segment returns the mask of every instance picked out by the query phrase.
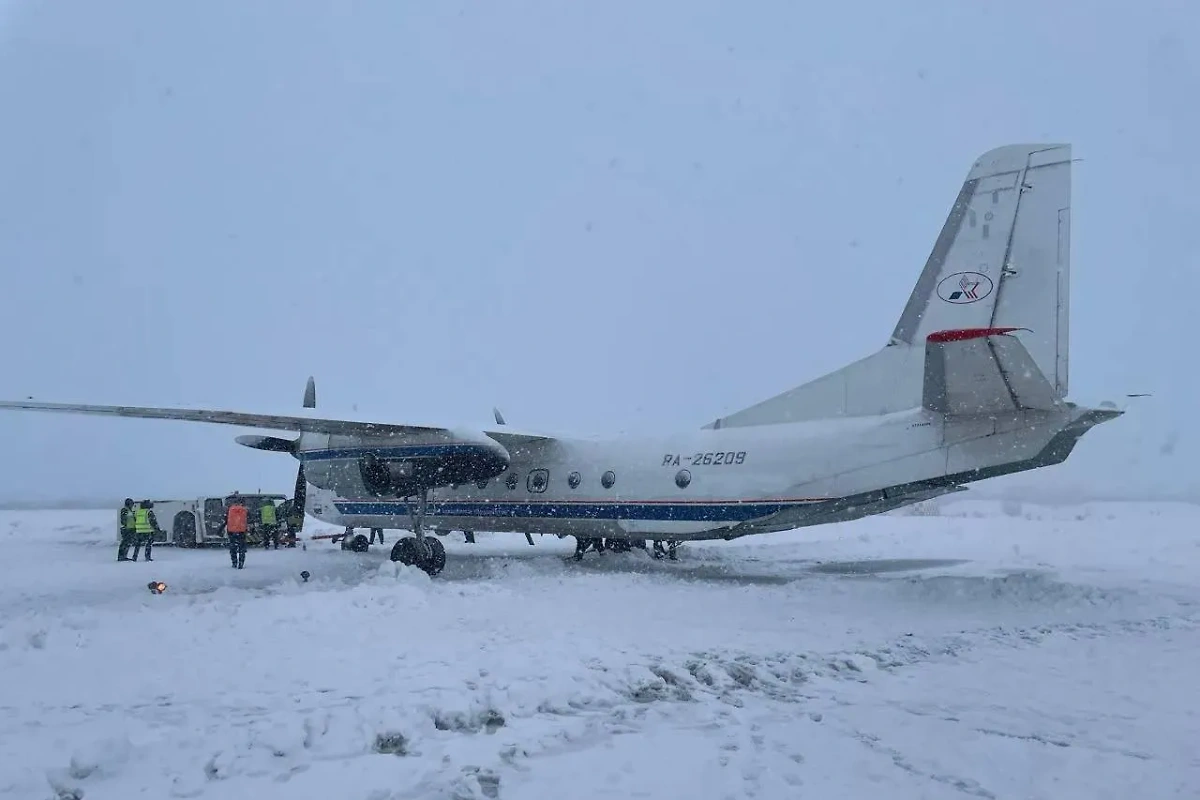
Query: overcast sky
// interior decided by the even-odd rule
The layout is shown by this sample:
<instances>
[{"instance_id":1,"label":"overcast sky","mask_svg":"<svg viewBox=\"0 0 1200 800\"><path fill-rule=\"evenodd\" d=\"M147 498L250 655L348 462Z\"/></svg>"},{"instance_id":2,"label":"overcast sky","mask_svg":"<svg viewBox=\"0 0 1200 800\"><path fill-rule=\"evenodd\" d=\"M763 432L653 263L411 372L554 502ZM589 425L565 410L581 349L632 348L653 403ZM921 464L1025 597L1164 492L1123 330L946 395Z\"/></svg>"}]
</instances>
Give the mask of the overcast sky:
<instances>
[{"instance_id":1,"label":"overcast sky","mask_svg":"<svg viewBox=\"0 0 1200 800\"><path fill-rule=\"evenodd\" d=\"M319 409L373 411L390 421L489 423L496 404L513 424L590 432L696 427L863 356L886 343L971 161L986 149L1013 141L1067 141L1074 145L1071 398L1088 403L1153 391L1122 419L1089 433L1067 465L1020 478L1069 486L1200 489L1196 320L1200 163L1200 9L1185 1L1127 4L1046 0L800 3L796 2L396 2L79 0L0 2L0 397L275 410L299 406L306 376L316 375ZM0 499L76 496L189 496L257 488L290 492L296 462L234 445L239 429L183 423L0 413Z\"/></svg>"}]
</instances>

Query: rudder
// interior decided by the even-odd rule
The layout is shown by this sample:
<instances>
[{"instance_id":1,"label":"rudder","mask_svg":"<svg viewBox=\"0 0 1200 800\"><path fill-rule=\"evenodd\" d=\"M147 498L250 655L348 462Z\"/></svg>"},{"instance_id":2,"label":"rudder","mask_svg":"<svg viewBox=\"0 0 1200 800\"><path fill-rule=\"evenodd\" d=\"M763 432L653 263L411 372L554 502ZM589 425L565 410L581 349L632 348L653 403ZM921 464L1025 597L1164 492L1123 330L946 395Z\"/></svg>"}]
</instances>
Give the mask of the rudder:
<instances>
[{"instance_id":1,"label":"rudder","mask_svg":"<svg viewBox=\"0 0 1200 800\"><path fill-rule=\"evenodd\" d=\"M1056 409L1063 402L1021 342L1011 335L1013 327L936 331L926 337L923 388L923 405L930 410L951 417L993 416L1031 410L1048 411Z\"/></svg>"}]
</instances>

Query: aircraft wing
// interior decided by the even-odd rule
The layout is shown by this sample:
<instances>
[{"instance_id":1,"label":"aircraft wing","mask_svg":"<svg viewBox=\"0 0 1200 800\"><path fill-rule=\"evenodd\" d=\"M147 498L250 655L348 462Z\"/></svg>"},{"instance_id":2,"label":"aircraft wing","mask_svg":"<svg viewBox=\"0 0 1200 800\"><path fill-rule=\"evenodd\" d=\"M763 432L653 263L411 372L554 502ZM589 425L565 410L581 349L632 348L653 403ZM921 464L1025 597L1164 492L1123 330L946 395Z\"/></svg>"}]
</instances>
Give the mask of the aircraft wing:
<instances>
[{"instance_id":1,"label":"aircraft wing","mask_svg":"<svg viewBox=\"0 0 1200 800\"><path fill-rule=\"evenodd\" d=\"M302 416L278 415L207 409L200 409L53 403L29 401L0 401L0 410L19 410L154 419L189 421L257 428L338 435L380 436L428 433L451 430L444 427L385 423L357 420L347 420ZM499 439L507 438L515 442L545 441L550 437L507 431L487 434Z\"/></svg>"}]
</instances>

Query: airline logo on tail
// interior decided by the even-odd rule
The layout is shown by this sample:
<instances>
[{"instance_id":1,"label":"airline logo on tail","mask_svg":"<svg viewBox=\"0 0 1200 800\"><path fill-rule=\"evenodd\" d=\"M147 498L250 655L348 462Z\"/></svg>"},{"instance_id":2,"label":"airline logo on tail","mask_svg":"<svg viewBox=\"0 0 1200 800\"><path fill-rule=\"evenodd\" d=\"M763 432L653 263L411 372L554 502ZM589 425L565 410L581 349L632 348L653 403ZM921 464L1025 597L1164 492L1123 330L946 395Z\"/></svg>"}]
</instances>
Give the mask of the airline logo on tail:
<instances>
[{"instance_id":1,"label":"airline logo on tail","mask_svg":"<svg viewBox=\"0 0 1200 800\"><path fill-rule=\"evenodd\" d=\"M991 293L994 285L990 277L978 272L961 272L946 277L939 283L937 292L940 298L949 303L961 304L972 303L985 298Z\"/></svg>"}]
</instances>

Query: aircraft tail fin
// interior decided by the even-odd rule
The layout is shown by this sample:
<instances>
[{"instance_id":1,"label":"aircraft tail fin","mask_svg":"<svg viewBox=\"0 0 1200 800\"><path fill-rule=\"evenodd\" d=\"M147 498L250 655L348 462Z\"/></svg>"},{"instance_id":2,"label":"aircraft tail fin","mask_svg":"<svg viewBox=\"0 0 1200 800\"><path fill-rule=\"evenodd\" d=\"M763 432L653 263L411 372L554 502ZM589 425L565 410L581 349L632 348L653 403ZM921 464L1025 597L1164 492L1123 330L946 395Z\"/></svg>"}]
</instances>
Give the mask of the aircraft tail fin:
<instances>
[{"instance_id":1,"label":"aircraft tail fin","mask_svg":"<svg viewBox=\"0 0 1200 800\"><path fill-rule=\"evenodd\" d=\"M1015 328L984 328L940 331L931 334L926 338L923 389L923 405L932 411L950 416L990 415L1023 410L1052 410L1063 402L1021 341L1011 335Z\"/></svg>"},{"instance_id":2,"label":"aircraft tail fin","mask_svg":"<svg viewBox=\"0 0 1200 800\"><path fill-rule=\"evenodd\" d=\"M1069 266L1071 178L1071 149L1069 145L1011 145L991 150L978 159L966 179L890 340L895 344L921 345L927 336L939 331L973 328L1018 327L1030 331L1025 343L1030 355L1060 397L1066 397L1068 385Z\"/></svg>"},{"instance_id":3,"label":"aircraft tail fin","mask_svg":"<svg viewBox=\"0 0 1200 800\"><path fill-rule=\"evenodd\" d=\"M974 347L1020 348L1059 399L1067 395L1070 252L1071 146L1065 144L1013 144L991 150L976 159L959 190L922 271L887 345L872 355L791 390L710 423L708 428L787 423L821 418L886 414L924 404L927 337L946 331L1005 328L1027 330L1020 343L1010 336L996 344L992 336ZM958 349L940 351L947 357Z\"/></svg>"}]
</instances>

